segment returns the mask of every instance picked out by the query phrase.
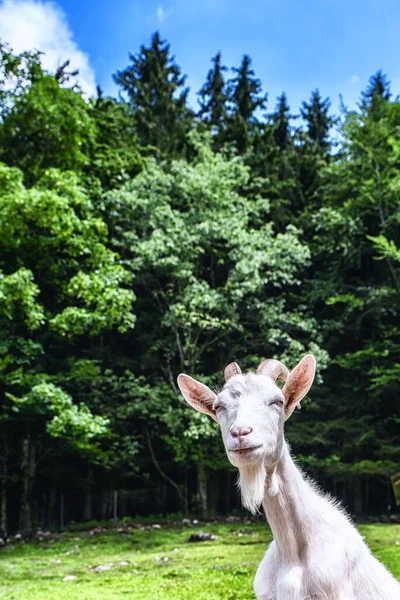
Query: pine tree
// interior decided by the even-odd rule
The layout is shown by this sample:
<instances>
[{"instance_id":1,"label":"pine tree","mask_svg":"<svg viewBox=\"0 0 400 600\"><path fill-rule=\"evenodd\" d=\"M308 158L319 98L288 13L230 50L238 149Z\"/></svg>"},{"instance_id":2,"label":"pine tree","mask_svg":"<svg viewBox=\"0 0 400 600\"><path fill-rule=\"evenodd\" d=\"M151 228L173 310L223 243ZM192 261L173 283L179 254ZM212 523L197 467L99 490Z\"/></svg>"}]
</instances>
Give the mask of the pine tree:
<instances>
[{"instance_id":1,"label":"pine tree","mask_svg":"<svg viewBox=\"0 0 400 600\"><path fill-rule=\"evenodd\" d=\"M252 136L258 127L258 121L255 112L259 109L265 109L267 100L267 94L261 96L262 85L260 79L256 78L254 70L251 67L251 60L248 55L244 55L240 67L231 69L236 73L236 77L229 81L229 85L230 97L232 105L232 112L229 124L229 139L235 143L240 153L246 152L251 143Z\"/></svg>"},{"instance_id":2,"label":"pine tree","mask_svg":"<svg viewBox=\"0 0 400 600\"><path fill-rule=\"evenodd\" d=\"M290 108L288 104L286 94L283 92L278 98L278 103L275 112L272 116L273 136L276 145L281 151L286 149L290 143L291 139L290 138Z\"/></svg>"},{"instance_id":3,"label":"pine tree","mask_svg":"<svg viewBox=\"0 0 400 600\"><path fill-rule=\"evenodd\" d=\"M267 188L263 193L268 196L271 207L271 215L276 229L281 231L290 223L294 223L303 205L301 190L298 179L298 155L292 132L290 109L285 92L277 98L277 104L274 112L268 115L268 121L260 126L261 138L258 145L259 151L257 155L258 163L255 168L251 165L253 170L267 181ZM252 146L253 152L258 147L254 142Z\"/></svg>"},{"instance_id":4,"label":"pine tree","mask_svg":"<svg viewBox=\"0 0 400 600\"><path fill-rule=\"evenodd\" d=\"M198 114L203 121L211 126L216 138L221 142L226 125L228 114L228 110L227 106L229 98L226 83L224 78L224 74L228 69L221 61L221 52L218 52L212 60L213 66L209 71L207 75L206 81L198 93L199 97L200 109Z\"/></svg>"},{"instance_id":5,"label":"pine tree","mask_svg":"<svg viewBox=\"0 0 400 600\"><path fill-rule=\"evenodd\" d=\"M135 124L136 131L140 144L144 146L150 146L163 155L175 155L180 153L185 143L185 138L191 122L191 113L187 106L188 88L184 87L186 76L181 74L181 69L175 61L175 57L170 55L170 45L156 32L152 38L150 47L141 46L139 53L135 55L130 54L131 64L122 71L118 71L114 76L114 80L128 96Z\"/></svg>"},{"instance_id":6,"label":"pine tree","mask_svg":"<svg viewBox=\"0 0 400 600\"><path fill-rule=\"evenodd\" d=\"M329 115L329 111L331 104L329 98L323 100L318 89L317 89L312 92L309 104L303 102L300 112L307 125L307 134L312 143L318 146L320 150L327 152L330 146L329 137L329 132L331 128L335 123L335 119Z\"/></svg>"},{"instance_id":7,"label":"pine tree","mask_svg":"<svg viewBox=\"0 0 400 600\"><path fill-rule=\"evenodd\" d=\"M361 110L370 114L375 117L375 120L379 120L382 115L381 104L389 101L391 97L390 83L387 79L387 76L380 70L370 77L368 87L361 95L361 99L360 106Z\"/></svg>"}]
</instances>

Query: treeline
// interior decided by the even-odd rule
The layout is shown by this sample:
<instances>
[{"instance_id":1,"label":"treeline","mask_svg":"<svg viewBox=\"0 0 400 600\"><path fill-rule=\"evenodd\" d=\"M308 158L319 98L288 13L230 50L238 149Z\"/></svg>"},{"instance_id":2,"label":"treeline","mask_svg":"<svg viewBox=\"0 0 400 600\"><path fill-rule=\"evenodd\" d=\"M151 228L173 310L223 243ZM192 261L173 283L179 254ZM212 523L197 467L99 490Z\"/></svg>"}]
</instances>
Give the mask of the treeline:
<instances>
[{"instance_id":1,"label":"treeline","mask_svg":"<svg viewBox=\"0 0 400 600\"><path fill-rule=\"evenodd\" d=\"M52 74L43 70L40 53L14 54L6 44L0 46L0 428L1 534L18 530L23 534L57 522L61 497L68 510L65 519L91 519L107 515L105 498L115 489L131 493L128 513L231 511L239 505L216 425L185 406L174 383L179 372L191 373L213 386L221 385L223 367L235 358L244 369L255 368L263 357L278 357L291 368L306 351L315 353L319 367L318 380L300 412L289 421L286 434L301 465L356 512L383 511L394 503L389 477L399 469L399 434L400 340L398 320L400 284L400 102L391 96L389 81L380 72L372 76L357 109L334 116L317 89L294 116L284 92L273 107L246 55L239 66L229 71L218 52L199 92L199 110L189 105L185 78L167 43L157 34L113 76L120 89L119 99L105 97L99 88L96 98L85 99L67 62Z\"/></svg>"}]
</instances>

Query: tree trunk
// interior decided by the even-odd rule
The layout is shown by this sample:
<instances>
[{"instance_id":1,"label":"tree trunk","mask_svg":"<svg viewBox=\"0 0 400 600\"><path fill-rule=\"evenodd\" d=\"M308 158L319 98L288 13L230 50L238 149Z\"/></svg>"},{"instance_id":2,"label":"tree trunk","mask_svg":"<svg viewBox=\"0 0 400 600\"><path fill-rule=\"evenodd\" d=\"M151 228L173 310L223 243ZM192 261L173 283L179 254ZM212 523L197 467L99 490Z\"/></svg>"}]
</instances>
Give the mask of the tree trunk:
<instances>
[{"instance_id":1,"label":"tree trunk","mask_svg":"<svg viewBox=\"0 0 400 600\"><path fill-rule=\"evenodd\" d=\"M205 467L199 464L197 468L198 491L199 499L200 503L201 515L203 519L206 519L208 515L208 507L207 484L207 473Z\"/></svg>"},{"instance_id":2,"label":"tree trunk","mask_svg":"<svg viewBox=\"0 0 400 600\"><path fill-rule=\"evenodd\" d=\"M226 480L227 478L226 485L226 509L225 509L227 514L229 514L230 510L231 498L231 480L230 471L228 470L226 474Z\"/></svg>"},{"instance_id":3,"label":"tree trunk","mask_svg":"<svg viewBox=\"0 0 400 600\"><path fill-rule=\"evenodd\" d=\"M1 494L1 507L0 512L1 510L0 521L0 530L1 534L5 539L8 535L7 530L7 491L5 486L3 482L3 484Z\"/></svg>"},{"instance_id":4,"label":"tree trunk","mask_svg":"<svg viewBox=\"0 0 400 600\"><path fill-rule=\"evenodd\" d=\"M370 478L371 477L367 476L365 482L365 501L364 499L365 512L368 513L370 509Z\"/></svg>"},{"instance_id":5,"label":"tree trunk","mask_svg":"<svg viewBox=\"0 0 400 600\"><path fill-rule=\"evenodd\" d=\"M29 436L28 436L22 440L21 457L21 464L22 486L19 526L20 533L24 536L29 536L32 532L31 496L31 495L35 473L36 462L35 461L35 448L31 441Z\"/></svg>"},{"instance_id":6,"label":"tree trunk","mask_svg":"<svg viewBox=\"0 0 400 600\"><path fill-rule=\"evenodd\" d=\"M92 487L93 469L89 464L88 469L85 489L84 504L83 517L84 521L88 521L92 520Z\"/></svg>"},{"instance_id":7,"label":"tree trunk","mask_svg":"<svg viewBox=\"0 0 400 600\"><path fill-rule=\"evenodd\" d=\"M57 488L54 479L51 484L50 491L48 495L48 504L46 524L48 528L52 528L55 520L55 515L54 517L56 503L57 499Z\"/></svg>"},{"instance_id":8,"label":"tree trunk","mask_svg":"<svg viewBox=\"0 0 400 600\"><path fill-rule=\"evenodd\" d=\"M7 536L7 487L8 465L8 448L5 442L3 455L1 458L1 495L0 518L0 533L5 539Z\"/></svg>"},{"instance_id":9,"label":"tree trunk","mask_svg":"<svg viewBox=\"0 0 400 600\"><path fill-rule=\"evenodd\" d=\"M354 512L358 515L362 514L363 510L362 485L362 480L359 476L354 479L353 492Z\"/></svg>"}]
</instances>

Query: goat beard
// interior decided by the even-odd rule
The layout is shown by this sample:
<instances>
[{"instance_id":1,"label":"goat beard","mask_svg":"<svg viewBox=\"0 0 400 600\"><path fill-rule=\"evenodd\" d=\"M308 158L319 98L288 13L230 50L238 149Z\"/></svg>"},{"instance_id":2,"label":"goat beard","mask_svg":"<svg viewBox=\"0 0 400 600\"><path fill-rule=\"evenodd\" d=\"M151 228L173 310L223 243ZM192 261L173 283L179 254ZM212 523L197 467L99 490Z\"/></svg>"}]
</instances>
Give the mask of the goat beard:
<instances>
[{"instance_id":1,"label":"goat beard","mask_svg":"<svg viewBox=\"0 0 400 600\"><path fill-rule=\"evenodd\" d=\"M266 478L266 468L262 461L258 463L250 465L244 465L239 468L239 476L238 483L241 493L241 498L243 506L255 515L259 513L259 509L264 499Z\"/></svg>"}]
</instances>

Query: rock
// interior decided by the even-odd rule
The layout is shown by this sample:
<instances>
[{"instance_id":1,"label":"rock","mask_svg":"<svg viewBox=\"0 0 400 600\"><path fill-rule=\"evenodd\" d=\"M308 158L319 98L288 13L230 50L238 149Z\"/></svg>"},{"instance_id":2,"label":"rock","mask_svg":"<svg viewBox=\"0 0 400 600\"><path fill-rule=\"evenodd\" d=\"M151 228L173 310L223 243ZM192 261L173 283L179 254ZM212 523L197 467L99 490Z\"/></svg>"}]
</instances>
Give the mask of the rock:
<instances>
[{"instance_id":1,"label":"rock","mask_svg":"<svg viewBox=\"0 0 400 600\"><path fill-rule=\"evenodd\" d=\"M190 525L191 523L190 519L186 518L182 519L182 524L185 525Z\"/></svg>"},{"instance_id":2,"label":"rock","mask_svg":"<svg viewBox=\"0 0 400 600\"><path fill-rule=\"evenodd\" d=\"M235 534L239 537L245 536L249 536L258 537L258 533L252 530L241 530L243 531L239 531Z\"/></svg>"},{"instance_id":3,"label":"rock","mask_svg":"<svg viewBox=\"0 0 400 600\"><path fill-rule=\"evenodd\" d=\"M153 524L152 527L154 529L161 529L161 525L157 524Z\"/></svg>"},{"instance_id":4,"label":"rock","mask_svg":"<svg viewBox=\"0 0 400 600\"><path fill-rule=\"evenodd\" d=\"M119 565L123 567L128 566L129 563L126 561L120 561Z\"/></svg>"},{"instance_id":5,"label":"rock","mask_svg":"<svg viewBox=\"0 0 400 600\"><path fill-rule=\"evenodd\" d=\"M199 523L200 522L196 519L195 519L192 521L193 525L198 525Z\"/></svg>"},{"instance_id":6,"label":"rock","mask_svg":"<svg viewBox=\"0 0 400 600\"><path fill-rule=\"evenodd\" d=\"M218 537L214 535L209 533L201 532L197 532L193 534L192 534L189 539L188 541L189 543L194 542L211 541L215 541Z\"/></svg>"},{"instance_id":7,"label":"rock","mask_svg":"<svg viewBox=\"0 0 400 600\"><path fill-rule=\"evenodd\" d=\"M63 581L72 581L77 579L77 577L73 575L68 575L63 578Z\"/></svg>"},{"instance_id":8,"label":"rock","mask_svg":"<svg viewBox=\"0 0 400 600\"><path fill-rule=\"evenodd\" d=\"M113 565L113 563L111 563L104 565L100 565L92 569L94 571L92 572L98 573L107 571L111 569Z\"/></svg>"},{"instance_id":9,"label":"rock","mask_svg":"<svg viewBox=\"0 0 400 600\"><path fill-rule=\"evenodd\" d=\"M79 546L74 546L72 549L66 552L65 553L66 556L68 556L74 553L79 551Z\"/></svg>"}]
</instances>

